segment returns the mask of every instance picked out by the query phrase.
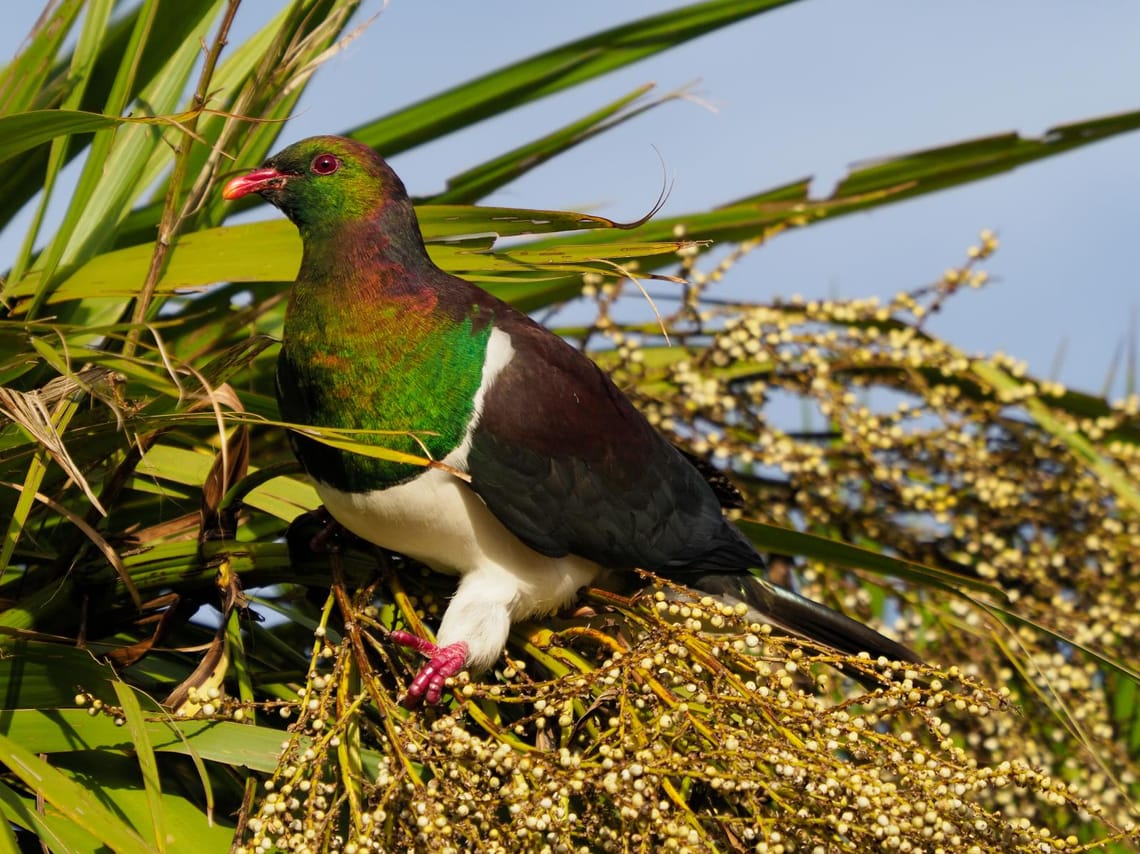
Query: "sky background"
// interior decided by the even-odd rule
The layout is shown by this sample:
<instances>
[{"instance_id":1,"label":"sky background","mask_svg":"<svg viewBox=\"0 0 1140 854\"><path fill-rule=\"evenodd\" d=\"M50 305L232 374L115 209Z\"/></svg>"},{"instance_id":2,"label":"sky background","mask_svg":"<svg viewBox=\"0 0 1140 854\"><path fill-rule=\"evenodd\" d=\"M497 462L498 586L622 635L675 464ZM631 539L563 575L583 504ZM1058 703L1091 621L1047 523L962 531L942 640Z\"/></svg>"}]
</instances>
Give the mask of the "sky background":
<instances>
[{"instance_id":1,"label":"sky background","mask_svg":"<svg viewBox=\"0 0 1140 854\"><path fill-rule=\"evenodd\" d=\"M664 93L689 84L716 112L688 102L672 102L558 157L485 200L488 204L591 211L619 219L636 219L654 203L662 182L661 160L675 182L663 216L694 212L806 176L814 176L813 192L825 196L853 162L1011 130L1037 136L1053 125L1140 108L1140 4L1130 0L961 0L952 4L895 0L805 0L721 30L618 72L393 158L391 162L415 196L440 190L451 175L589 113L647 81ZM1002 242L999 253L985 265L996 282L953 299L927 328L969 352L1003 351L1029 362L1031 371L1088 391L1100 391L1138 310L1140 134L1134 133L1035 164L983 182L779 236L736 267L719 295L760 300L799 294L809 297L885 296L934 282L945 268L959 264L982 228L994 229ZM548 47L680 4L634 0L580 0L574 3L393 1L368 3L357 21L380 13L360 37L319 70L282 137L283 144L312 134L341 132L469 78ZM12 57L40 8L30 1L6 7L0 57ZM246 0L230 43L251 33L282 5L271 0ZM24 228L19 222L0 235L0 267L6 267ZM1121 370L1111 395L1125 391ZM1061 347L1066 355L1056 373L1053 366Z\"/></svg>"}]
</instances>

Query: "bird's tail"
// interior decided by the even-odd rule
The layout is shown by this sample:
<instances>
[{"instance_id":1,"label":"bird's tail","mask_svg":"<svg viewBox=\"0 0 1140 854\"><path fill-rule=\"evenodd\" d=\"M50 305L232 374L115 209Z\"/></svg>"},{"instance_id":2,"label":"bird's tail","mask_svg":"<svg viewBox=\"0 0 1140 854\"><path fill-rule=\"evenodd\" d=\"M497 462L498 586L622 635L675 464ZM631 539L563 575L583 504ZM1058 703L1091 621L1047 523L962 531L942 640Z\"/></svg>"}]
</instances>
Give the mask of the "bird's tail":
<instances>
[{"instance_id":1,"label":"bird's tail","mask_svg":"<svg viewBox=\"0 0 1140 854\"><path fill-rule=\"evenodd\" d=\"M749 607L748 620L755 622L766 623L788 634L823 644L845 654L852 655L867 652L874 659L884 657L889 660L921 663L921 659L911 650L861 623L825 606L752 574L712 572L685 579L688 586L730 604L742 602Z\"/></svg>"}]
</instances>

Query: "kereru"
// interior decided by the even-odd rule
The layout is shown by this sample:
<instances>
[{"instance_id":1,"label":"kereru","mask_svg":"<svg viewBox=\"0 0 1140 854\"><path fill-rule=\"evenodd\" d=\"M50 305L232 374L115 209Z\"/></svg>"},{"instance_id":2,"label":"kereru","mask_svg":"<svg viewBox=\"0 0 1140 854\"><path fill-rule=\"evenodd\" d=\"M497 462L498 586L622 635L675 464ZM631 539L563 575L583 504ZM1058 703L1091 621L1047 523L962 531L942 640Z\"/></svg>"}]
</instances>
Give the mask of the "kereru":
<instances>
[{"instance_id":1,"label":"kereru","mask_svg":"<svg viewBox=\"0 0 1140 854\"><path fill-rule=\"evenodd\" d=\"M226 200L256 193L280 209L299 228L304 253L287 309L275 383L282 417L293 424L366 431L409 431L361 439L440 462L445 466L427 467L347 452L294 432L293 448L335 522L361 538L461 578L432 643L398 631L392 638L421 651L429 658L409 688L405 703L438 702L446 680L463 669L485 670L502 654L511 623L562 609L603 571L641 568L720 595L734 589L776 627L847 652L915 662L914 653L860 623L756 576L765 563L749 541L725 518L716 493L692 462L657 432L593 361L532 319L474 285L441 270L429 259L412 204L400 179L370 147L345 138L322 136L299 141L223 187Z\"/></svg>"}]
</instances>

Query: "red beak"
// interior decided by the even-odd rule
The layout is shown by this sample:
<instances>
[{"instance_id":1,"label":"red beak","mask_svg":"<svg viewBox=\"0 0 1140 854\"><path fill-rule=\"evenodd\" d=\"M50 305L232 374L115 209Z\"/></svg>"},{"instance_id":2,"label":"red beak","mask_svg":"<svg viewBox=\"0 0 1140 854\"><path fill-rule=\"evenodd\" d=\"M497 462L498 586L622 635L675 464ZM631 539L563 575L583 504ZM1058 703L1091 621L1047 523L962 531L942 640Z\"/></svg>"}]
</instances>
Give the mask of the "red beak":
<instances>
[{"instance_id":1,"label":"red beak","mask_svg":"<svg viewBox=\"0 0 1140 854\"><path fill-rule=\"evenodd\" d=\"M251 193L255 193L267 188L282 185L289 175L270 167L263 167L234 178L227 182L222 191L222 197L227 200L232 200L240 198Z\"/></svg>"}]
</instances>

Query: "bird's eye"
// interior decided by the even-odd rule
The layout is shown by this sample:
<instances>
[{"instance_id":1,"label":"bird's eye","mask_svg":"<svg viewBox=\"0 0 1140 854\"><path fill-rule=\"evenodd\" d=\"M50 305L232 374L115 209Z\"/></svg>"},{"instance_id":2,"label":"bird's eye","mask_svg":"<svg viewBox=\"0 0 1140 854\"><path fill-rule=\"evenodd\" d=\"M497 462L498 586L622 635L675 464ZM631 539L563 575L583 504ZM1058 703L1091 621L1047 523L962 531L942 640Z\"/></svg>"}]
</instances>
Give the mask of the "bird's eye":
<instances>
[{"instance_id":1,"label":"bird's eye","mask_svg":"<svg viewBox=\"0 0 1140 854\"><path fill-rule=\"evenodd\" d=\"M313 160L310 168L313 173L319 175L328 175L332 174L338 170L341 164L339 159L334 154L318 154Z\"/></svg>"}]
</instances>

